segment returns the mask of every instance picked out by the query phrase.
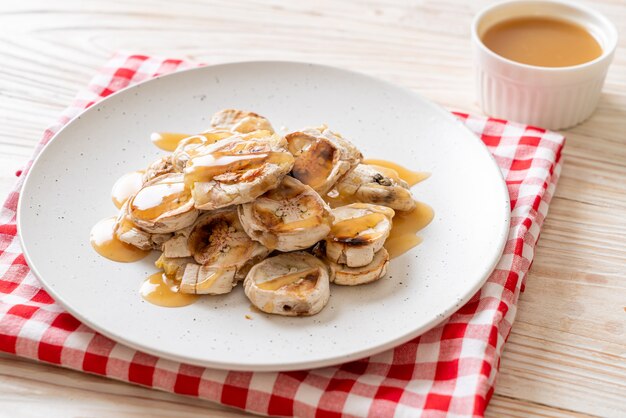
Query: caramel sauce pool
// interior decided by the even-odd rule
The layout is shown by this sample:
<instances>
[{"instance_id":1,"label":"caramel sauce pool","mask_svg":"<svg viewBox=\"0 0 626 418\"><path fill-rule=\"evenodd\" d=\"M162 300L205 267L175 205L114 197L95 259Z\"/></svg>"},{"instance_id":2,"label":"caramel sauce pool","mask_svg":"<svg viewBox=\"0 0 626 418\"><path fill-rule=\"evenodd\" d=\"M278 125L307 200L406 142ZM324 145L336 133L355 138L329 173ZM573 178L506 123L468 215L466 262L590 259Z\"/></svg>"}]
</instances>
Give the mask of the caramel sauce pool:
<instances>
[{"instance_id":1,"label":"caramel sauce pool","mask_svg":"<svg viewBox=\"0 0 626 418\"><path fill-rule=\"evenodd\" d=\"M147 256L151 252L142 250L121 241L114 235L115 217L110 217L99 221L92 229L90 235L90 243L97 253L104 257L117 262L132 262L140 260Z\"/></svg>"},{"instance_id":2,"label":"caramel sauce pool","mask_svg":"<svg viewBox=\"0 0 626 418\"><path fill-rule=\"evenodd\" d=\"M134 194L142 188L144 171L136 171L125 174L116 181L111 192L111 197L114 204L118 209Z\"/></svg>"},{"instance_id":3,"label":"caramel sauce pool","mask_svg":"<svg viewBox=\"0 0 626 418\"><path fill-rule=\"evenodd\" d=\"M562 67L578 65L591 61L602 55L602 49L597 40L584 28L574 23L563 20L537 16L508 19L494 25L487 30L482 37L483 43L491 50L502 57L525 64L546 67Z\"/></svg>"},{"instance_id":4,"label":"caramel sauce pool","mask_svg":"<svg viewBox=\"0 0 626 418\"><path fill-rule=\"evenodd\" d=\"M149 276L143 283L140 289L140 294L143 299L155 305L166 307L180 307L189 305L193 303L198 299L198 295L179 293L179 284L174 280L170 278L163 272L158 272Z\"/></svg>"},{"instance_id":5,"label":"caramel sauce pool","mask_svg":"<svg viewBox=\"0 0 626 418\"><path fill-rule=\"evenodd\" d=\"M411 211L405 212L401 211L397 211L393 219L393 225L389 236L384 245L390 255L390 258L395 258L421 243L422 239L416 234L430 223L434 217L434 212L431 207L421 202L416 201L416 207Z\"/></svg>"}]
</instances>

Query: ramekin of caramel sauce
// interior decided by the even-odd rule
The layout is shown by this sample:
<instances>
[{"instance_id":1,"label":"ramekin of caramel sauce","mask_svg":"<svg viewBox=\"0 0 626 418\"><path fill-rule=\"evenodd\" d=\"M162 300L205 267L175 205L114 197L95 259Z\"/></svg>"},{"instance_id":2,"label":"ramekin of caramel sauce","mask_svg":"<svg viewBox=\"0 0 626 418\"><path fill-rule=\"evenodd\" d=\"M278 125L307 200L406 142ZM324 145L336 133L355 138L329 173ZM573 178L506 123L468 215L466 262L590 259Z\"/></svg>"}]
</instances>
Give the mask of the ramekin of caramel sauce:
<instances>
[{"instance_id":1,"label":"ramekin of caramel sauce","mask_svg":"<svg viewBox=\"0 0 626 418\"><path fill-rule=\"evenodd\" d=\"M487 7L476 16L472 25L472 38L476 70L476 81L478 100L484 112L492 116L555 130L564 129L579 124L592 114L598 103L605 77L617 43L617 32L614 25L603 15L586 7L557 1L510 1Z\"/></svg>"}]
</instances>

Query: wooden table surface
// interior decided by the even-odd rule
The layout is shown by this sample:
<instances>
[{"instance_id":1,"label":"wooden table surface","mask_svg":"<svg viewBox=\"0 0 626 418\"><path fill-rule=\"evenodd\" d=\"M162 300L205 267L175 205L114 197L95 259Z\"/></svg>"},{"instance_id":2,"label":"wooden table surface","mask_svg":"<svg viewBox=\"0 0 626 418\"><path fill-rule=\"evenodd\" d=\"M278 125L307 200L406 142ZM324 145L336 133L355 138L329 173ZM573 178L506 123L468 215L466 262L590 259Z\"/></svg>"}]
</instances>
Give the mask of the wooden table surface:
<instances>
[{"instance_id":1,"label":"wooden table surface","mask_svg":"<svg viewBox=\"0 0 626 418\"><path fill-rule=\"evenodd\" d=\"M250 59L285 59L329 64L378 76L414 90L448 108L479 112L474 100L469 28L473 14L491 1L436 0L344 1L234 0L136 1L23 0L0 1L0 195L4 195L15 183L14 173L27 161L44 128L53 121L110 55L119 50L184 58L210 63ZM626 416L626 42L622 36L607 80L600 105L590 120L566 132L565 165L541 238L509 341L505 347L495 393L487 412L489 416ZM7 356L0 356L0 414L14 410L9 416L121 416L239 417L245 414L206 402L172 395ZM581 1L608 15L626 37L626 2L622 0Z\"/></svg>"}]
</instances>

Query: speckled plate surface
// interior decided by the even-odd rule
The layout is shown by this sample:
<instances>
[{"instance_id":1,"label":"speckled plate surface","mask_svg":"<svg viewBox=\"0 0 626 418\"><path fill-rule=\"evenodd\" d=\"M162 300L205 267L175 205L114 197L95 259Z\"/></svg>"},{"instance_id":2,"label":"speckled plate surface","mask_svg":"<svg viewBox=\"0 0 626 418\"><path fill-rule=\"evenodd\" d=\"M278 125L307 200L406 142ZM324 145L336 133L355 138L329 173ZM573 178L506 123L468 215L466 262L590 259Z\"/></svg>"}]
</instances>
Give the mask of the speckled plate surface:
<instances>
[{"instance_id":1,"label":"speckled plate surface","mask_svg":"<svg viewBox=\"0 0 626 418\"><path fill-rule=\"evenodd\" d=\"M26 179L18 211L19 232L28 263L53 297L80 320L107 336L148 353L193 364L233 370L291 370L325 366L364 357L398 345L430 329L465 303L485 281L500 256L508 232L509 212L508 194L499 170L481 141L448 113L414 93L370 77L330 67L286 62L247 62L204 67L157 78L119 92L86 111L57 134L40 155ZM432 173L430 179L412 188L415 196L435 209L435 219L421 234L424 243L391 262L387 277L375 283L355 288L332 286L330 304L316 317L289 318L253 313L240 285L227 295L202 298L200 302L183 308L162 308L143 301L138 292L141 282L157 269L152 265L157 255L129 265L112 262L95 254L89 243L89 230L97 221L116 212L109 195L114 181L122 174L143 167L163 153L148 140L152 131L196 132L207 128L211 114L225 107L245 108L267 116L275 127L294 129L324 122L356 143L367 157L391 160L413 169Z\"/></svg>"}]
</instances>

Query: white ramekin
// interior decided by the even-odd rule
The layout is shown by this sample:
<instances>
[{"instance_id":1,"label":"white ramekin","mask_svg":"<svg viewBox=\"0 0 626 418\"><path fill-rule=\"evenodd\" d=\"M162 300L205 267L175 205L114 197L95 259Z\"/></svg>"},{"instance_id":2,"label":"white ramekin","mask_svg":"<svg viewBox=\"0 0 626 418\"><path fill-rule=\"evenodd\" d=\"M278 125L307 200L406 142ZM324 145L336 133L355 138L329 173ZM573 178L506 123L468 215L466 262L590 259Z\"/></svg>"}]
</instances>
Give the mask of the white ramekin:
<instances>
[{"instance_id":1,"label":"white ramekin","mask_svg":"<svg viewBox=\"0 0 626 418\"><path fill-rule=\"evenodd\" d=\"M483 9L474 19L471 29L476 71L476 81L478 100L484 112L491 116L533 125L555 130L569 128L583 121L591 115L598 103L606 74L617 44L617 31L614 25L603 15L586 7L558 1L531 0L527 1L518 0L496 4ZM506 19L523 16L542 16L560 18L582 25L596 38L603 50L602 55L594 60L580 65L565 67L542 67L523 64L501 57L489 49L482 43L481 38L485 31L494 24Z\"/></svg>"}]
</instances>

